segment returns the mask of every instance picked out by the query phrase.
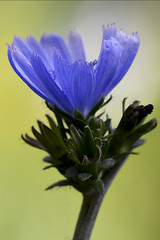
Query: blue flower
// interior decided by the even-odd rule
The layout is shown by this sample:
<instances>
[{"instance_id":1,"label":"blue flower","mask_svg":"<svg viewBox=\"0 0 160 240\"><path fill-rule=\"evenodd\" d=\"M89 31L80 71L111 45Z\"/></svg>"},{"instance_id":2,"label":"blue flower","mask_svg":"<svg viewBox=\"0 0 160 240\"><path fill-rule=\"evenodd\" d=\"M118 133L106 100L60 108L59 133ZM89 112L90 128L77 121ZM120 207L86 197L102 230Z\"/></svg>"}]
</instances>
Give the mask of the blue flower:
<instances>
[{"instance_id":1,"label":"blue flower","mask_svg":"<svg viewBox=\"0 0 160 240\"><path fill-rule=\"evenodd\" d=\"M80 34L76 32L69 32L67 44L59 34L43 34L39 44L31 35L25 40L17 36L14 37L12 46L8 46L8 57L11 65L15 71L24 82L36 93L52 105L55 105L64 111L71 115L73 115L75 108L86 116L95 104L101 99L102 95L106 96L121 80L128 70L137 52L139 45L139 39L136 33L129 35L123 32L122 29L118 34L115 24L111 25L112 26L103 27L103 32L102 45L99 57L97 61L87 62L86 59L83 42Z\"/></svg>"}]
</instances>

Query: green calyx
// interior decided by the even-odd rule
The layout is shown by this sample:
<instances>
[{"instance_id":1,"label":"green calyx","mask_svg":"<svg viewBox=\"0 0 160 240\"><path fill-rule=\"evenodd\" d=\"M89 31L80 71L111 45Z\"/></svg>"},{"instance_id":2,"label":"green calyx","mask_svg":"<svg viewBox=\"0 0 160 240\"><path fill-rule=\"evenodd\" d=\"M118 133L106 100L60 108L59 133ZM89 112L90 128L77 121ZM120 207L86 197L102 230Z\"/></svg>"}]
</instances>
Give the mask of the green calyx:
<instances>
[{"instance_id":1,"label":"green calyx","mask_svg":"<svg viewBox=\"0 0 160 240\"><path fill-rule=\"evenodd\" d=\"M50 127L39 121L38 120L39 132L32 126L32 131L34 138L29 137L28 135L22 136L25 142L35 147L45 151L50 155L43 159L48 164L44 169L55 167L65 178L65 180L60 181L48 187L46 190L59 186L59 187L71 185L79 191L85 194L93 191L97 191L103 194L104 192L104 179L116 165L119 159L124 155L128 155L132 153L133 149L143 144L144 140L139 138L156 127L157 123L155 119L151 119L148 123L144 123L145 118L152 112L153 106L150 104L146 106L139 105L139 101L136 101L125 110L123 101L123 115L116 129L112 129L110 120L107 115L105 121L100 118L102 114L96 116L96 112L111 100L111 98L104 103L104 96L85 118L78 110L75 110L74 117L72 117L55 106L47 105L51 111L55 114L56 121L52 119L48 114L47 117Z\"/></svg>"}]
</instances>

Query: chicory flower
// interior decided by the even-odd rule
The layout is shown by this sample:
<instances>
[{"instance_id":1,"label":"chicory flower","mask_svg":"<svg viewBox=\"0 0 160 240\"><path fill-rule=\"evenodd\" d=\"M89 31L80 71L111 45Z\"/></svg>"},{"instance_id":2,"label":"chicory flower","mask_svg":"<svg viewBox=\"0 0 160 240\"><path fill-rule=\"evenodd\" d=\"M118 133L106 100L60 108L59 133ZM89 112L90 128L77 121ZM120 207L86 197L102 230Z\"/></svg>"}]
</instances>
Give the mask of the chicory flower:
<instances>
[{"instance_id":1,"label":"chicory flower","mask_svg":"<svg viewBox=\"0 0 160 240\"><path fill-rule=\"evenodd\" d=\"M101 99L102 95L107 96L110 91L116 86L127 72L135 57L139 46L139 39L136 32L129 36L121 30L118 34L115 24L110 25L112 26L103 27L103 32L102 45L99 57L97 61L87 62L82 38L80 34L76 32L69 32L68 35L67 44L60 35L52 33L53 34L44 34L38 43L31 35L25 40L15 35L12 45L8 47L8 57L11 65L15 71L24 82L36 93L52 105L55 105L68 114L73 115L75 109L76 109L86 116L95 105Z\"/></svg>"}]
</instances>

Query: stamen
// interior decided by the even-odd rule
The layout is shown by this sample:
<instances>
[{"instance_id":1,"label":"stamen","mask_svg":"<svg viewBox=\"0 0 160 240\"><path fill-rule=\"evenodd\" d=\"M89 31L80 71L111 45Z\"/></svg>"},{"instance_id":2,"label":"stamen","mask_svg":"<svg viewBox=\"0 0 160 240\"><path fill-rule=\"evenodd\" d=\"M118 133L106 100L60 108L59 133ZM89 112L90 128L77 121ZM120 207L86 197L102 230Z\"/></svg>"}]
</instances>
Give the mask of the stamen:
<instances>
[{"instance_id":1,"label":"stamen","mask_svg":"<svg viewBox=\"0 0 160 240\"><path fill-rule=\"evenodd\" d=\"M97 64L97 60L94 60L93 62L93 66L95 66Z\"/></svg>"}]
</instances>

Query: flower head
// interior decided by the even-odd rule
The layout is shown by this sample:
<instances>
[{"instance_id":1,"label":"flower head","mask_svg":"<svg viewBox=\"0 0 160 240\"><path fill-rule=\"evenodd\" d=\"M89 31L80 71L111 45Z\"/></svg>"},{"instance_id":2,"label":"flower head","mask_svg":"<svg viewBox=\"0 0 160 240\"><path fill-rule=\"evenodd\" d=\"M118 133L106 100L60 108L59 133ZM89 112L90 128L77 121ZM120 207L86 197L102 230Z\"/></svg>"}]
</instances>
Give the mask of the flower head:
<instances>
[{"instance_id":1,"label":"flower head","mask_svg":"<svg viewBox=\"0 0 160 240\"><path fill-rule=\"evenodd\" d=\"M137 52L139 45L139 39L136 33L128 35L121 30L118 34L117 32L115 24L103 28L102 46L98 60L93 62L87 62L86 59L83 42L80 34L76 32L69 32L67 44L59 34L43 34L39 43L31 36L30 36L25 40L15 35L12 46L8 46L8 57L11 65L15 71L26 84L36 93L52 105L55 105L68 114L73 115L75 108L85 116L95 105L101 99L102 95L106 96L121 80L128 70Z\"/></svg>"}]
</instances>

